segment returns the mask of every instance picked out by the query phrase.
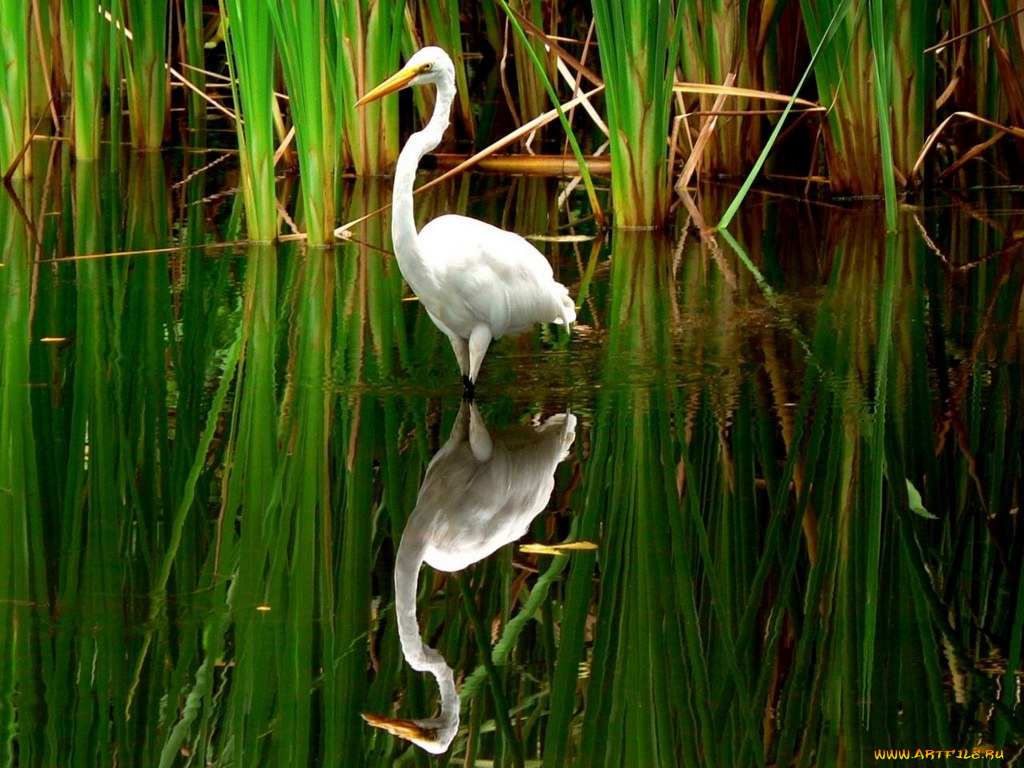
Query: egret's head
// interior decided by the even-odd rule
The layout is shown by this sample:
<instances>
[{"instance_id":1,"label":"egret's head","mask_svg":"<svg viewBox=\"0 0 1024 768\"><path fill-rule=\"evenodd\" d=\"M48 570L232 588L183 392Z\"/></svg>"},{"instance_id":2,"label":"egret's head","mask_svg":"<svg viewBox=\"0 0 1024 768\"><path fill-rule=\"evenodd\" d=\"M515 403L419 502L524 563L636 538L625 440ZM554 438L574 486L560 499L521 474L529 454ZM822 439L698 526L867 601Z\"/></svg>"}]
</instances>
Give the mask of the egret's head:
<instances>
[{"instance_id":1,"label":"egret's head","mask_svg":"<svg viewBox=\"0 0 1024 768\"><path fill-rule=\"evenodd\" d=\"M429 84L438 84L446 81L453 85L455 78L454 64L445 51L436 46L428 46L419 50L413 55L402 69L366 93L356 103L357 107L406 87Z\"/></svg>"},{"instance_id":2,"label":"egret's head","mask_svg":"<svg viewBox=\"0 0 1024 768\"><path fill-rule=\"evenodd\" d=\"M457 731L458 721L444 718L417 720L398 719L369 713L363 713L363 719L371 725L411 742L432 754L442 754L447 751Z\"/></svg>"}]
</instances>

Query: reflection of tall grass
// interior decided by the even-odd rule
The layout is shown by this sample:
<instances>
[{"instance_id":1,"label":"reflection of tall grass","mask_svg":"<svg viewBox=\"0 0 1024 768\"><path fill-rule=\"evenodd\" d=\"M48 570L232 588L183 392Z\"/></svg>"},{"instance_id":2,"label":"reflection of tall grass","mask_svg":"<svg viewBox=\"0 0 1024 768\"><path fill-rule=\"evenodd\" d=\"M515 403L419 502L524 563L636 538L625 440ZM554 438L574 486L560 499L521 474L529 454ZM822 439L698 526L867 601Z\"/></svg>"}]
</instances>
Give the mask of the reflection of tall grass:
<instances>
[{"instance_id":1,"label":"reflection of tall grass","mask_svg":"<svg viewBox=\"0 0 1024 768\"><path fill-rule=\"evenodd\" d=\"M688 625L682 617L690 597L674 583L670 563L679 563L679 573L687 573L673 528L680 510L672 472L662 471L674 452L669 424L656 416L669 407L669 391L661 387L628 389L604 396L595 410L593 472L588 472L583 535L588 536L586 518L604 513L599 561L601 572L601 598L598 604L587 694L588 708L580 749L586 761L598 764L673 765L685 756L697 760L699 753L682 743L682 755L666 746L678 742L680 716L691 696L682 676L685 665ZM615 359L631 359L641 367L663 365L668 357L671 322L666 302L649 300L667 287L667 264L658 258L653 237L616 234L612 251L631 252L633 259L613 261L609 315L608 375L612 375ZM549 730L549 749L562 737ZM663 740L648 737L655 732L675 735Z\"/></svg>"},{"instance_id":2,"label":"reflection of tall grass","mask_svg":"<svg viewBox=\"0 0 1024 768\"><path fill-rule=\"evenodd\" d=\"M48 686L48 706L54 711L69 711L71 715L54 724L54 740L69 746L69 759L86 762L92 749L103 759L114 760L114 746L128 738L128 725L124 709L129 683L125 623L132 613L123 601L122 583L132 577L121 532L130 524L125 500L132 497L130 464L124 432L124 386L119 327L120 309L116 298L120 293L123 264L109 260L85 260L77 266L73 398L68 429L68 464L63 502L59 568L55 586L68 610L53 634L53 686ZM103 195L96 162L77 165L75 179L76 217L74 223L74 246L79 253L103 253L111 244L106 218L96 215L113 196ZM96 723L96 733L88 736L73 726L79 717ZM103 628L90 637L79 634L81 625ZM95 697L88 693L94 683L97 687Z\"/></svg>"},{"instance_id":3,"label":"reflection of tall grass","mask_svg":"<svg viewBox=\"0 0 1024 768\"><path fill-rule=\"evenodd\" d=\"M959 256L941 259L914 235L879 244L880 218L836 213L824 238L811 223L782 227L772 210L751 209L734 228L776 293L766 300L734 258L687 248L678 261L652 237L614 235L610 283L596 272L588 308L608 331L599 386L575 389L582 428L577 460L567 464L555 497L569 512L537 522L536 538L567 528L602 547L549 565L503 555L471 572L472 597L461 596L455 579L424 579L420 617L465 681L465 725L452 760L524 757L550 764L819 764L842 757L856 764L877 745L1009 743L1022 737L1015 687L1021 653L1020 538L1016 518L1022 444L1020 313L1024 274L1010 247L1020 224L1012 215L985 220L948 209L921 216L930 231L952 231ZM74 167L73 218L43 217L35 240L6 196L0 210L13 224L1 255L0 314L9 332L0 341L0 554L0 617L11 630L0 635L0 709L20 725L0 747L19 764L82 765L252 762L395 765L419 759L360 723L358 710L429 711L436 689L405 670L390 622L391 537L413 506L423 467L454 416L409 387L405 371L450 370L450 359L435 364L436 332L417 306L405 304L380 225L339 254L253 249L243 259L195 253L37 263L33 249L53 254L66 227L81 254L132 247L168 236L167 204L150 157L138 157L123 184L87 163ZM15 189L31 211L50 209L49 183ZM523 413L500 397L487 403L489 426ZM482 639L466 622L466 601L494 635ZM189 237L203 240L201 207L189 204ZM500 649L491 669L505 707L489 688L483 660ZM198 177L185 187L192 204L206 196ZM370 209L388 195L380 189L365 196ZM534 196L524 187L516 209Z\"/></svg>"},{"instance_id":4,"label":"reflection of tall grass","mask_svg":"<svg viewBox=\"0 0 1024 768\"><path fill-rule=\"evenodd\" d=\"M173 326L170 308L165 302L132 302L120 312L122 321L131 332L124 333L123 352L127 359L133 361L127 372L129 380L125 389L125 440L137 447L135 470L138 474L136 490L140 504L154 515L171 510L170 480L161 470L162 458L170 455L171 430L168 416L167 333ZM169 208L162 160L157 153L136 153L131 156L128 177L128 203L123 246L133 250L143 250L168 239L170 231ZM133 295L165 296L170 294L170 274L163 258L141 256L125 277L124 290ZM153 542L158 535L147 520L139 529ZM129 385L133 378L137 386Z\"/></svg>"},{"instance_id":5,"label":"reflection of tall grass","mask_svg":"<svg viewBox=\"0 0 1024 768\"><path fill-rule=\"evenodd\" d=\"M5 331L0 340L0 368L4 372L0 386L0 558L5 565L0 573L0 621L5 628L0 644L0 677L3 681L0 696L0 719L8 723L18 722L20 731L27 735L24 745L5 738L0 757L9 764L20 761L40 761L45 724L40 716L44 709L42 680L49 670L38 635L47 597L44 564L48 555L44 549L46 520L41 503L31 391L30 349L32 334L30 301L33 275L32 239L26 222L19 215L10 196L0 194L0 218L10 223L0 253L0 315ZM29 190L27 183L16 183L14 187L23 198Z\"/></svg>"},{"instance_id":6,"label":"reflection of tall grass","mask_svg":"<svg viewBox=\"0 0 1024 768\"><path fill-rule=\"evenodd\" d=\"M411 352L402 300L404 285L396 263L390 252L390 234L385 217L374 217L361 224L354 243L345 245L340 251L348 255L339 264L339 296L334 308L337 315L338 336L335 341L336 362L333 373L341 381L349 383L386 380L394 374L396 358L408 370ZM380 208L390 200L390 190L378 179L359 179L351 188L349 215L360 215ZM423 314L419 307L414 305L416 316ZM427 348L417 345L417 349L430 349L429 342Z\"/></svg>"},{"instance_id":7,"label":"reflection of tall grass","mask_svg":"<svg viewBox=\"0 0 1024 768\"><path fill-rule=\"evenodd\" d=\"M933 256L918 239L889 239L887 249L869 234L880 229L856 217L835 232L832 272L809 336L777 295L768 304L781 322L763 328L747 299L736 305L714 295L718 268L729 282L730 261L712 263L709 275L694 269L685 307L707 301L716 308L707 327L745 328L754 352L770 355L772 378L742 376L726 382L680 381L660 405L661 388L604 388L596 406L582 522L585 537L602 534L598 563L601 572L589 682L577 685L576 667L585 657L583 603L591 599L590 564L580 559L569 578L545 755L555 766L565 762L670 764L681 759L712 765L863 762L879 742L907 748L925 741L954 746L942 680L949 657L966 692L954 710L964 730L974 701L997 706L990 736L1001 744L1020 728L1006 696L978 670L991 631L1007 657L1006 684L1022 650L1016 642L1024 611L990 587L990 575L1013 595L1018 577L995 553L1019 546L1011 533L990 534L978 513L985 496L971 475L988 449L981 434L1019 435L1020 408L1001 405L964 414L970 447L938 432L929 403L937 402L927 360L947 346L929 335L928 298L907 288L919 284ZM673 348L689 359L728 360L745 353L737 339L715 352L719 336L682 321L682 347L656 296L669 283L636 260L625 267L613 262L610 346L609 372L630 355L641 370ZM679 753L659 754L662 739L645 743L628 710L648 705L673 713L660 728ZM1020 303L1021 275L1005 284L1005 301L994 302L991 285L979 291L1012 317ZM574 695L586 700L580 743L573 740ZM994 391L1010 392L1020 371L1008 365ZM671 425L657 424L644 416L652 408L674 413ZM619 240L612 247L643 255L645 248ZM981 631L966 616L982 610ZM660 711L647 714L647 724L659 724ZM908 690L922 703L907 709ZM656 659L643 656L648 646L660 649ZM673 698L678 687L689 692L684 702ZM649 674L632 671L638 658ZM1005 458L998 437L991 450ZM960 473L940 469L950 461ZM646 514L656 508L667 520Z\"/></svg>"}]
</instances>

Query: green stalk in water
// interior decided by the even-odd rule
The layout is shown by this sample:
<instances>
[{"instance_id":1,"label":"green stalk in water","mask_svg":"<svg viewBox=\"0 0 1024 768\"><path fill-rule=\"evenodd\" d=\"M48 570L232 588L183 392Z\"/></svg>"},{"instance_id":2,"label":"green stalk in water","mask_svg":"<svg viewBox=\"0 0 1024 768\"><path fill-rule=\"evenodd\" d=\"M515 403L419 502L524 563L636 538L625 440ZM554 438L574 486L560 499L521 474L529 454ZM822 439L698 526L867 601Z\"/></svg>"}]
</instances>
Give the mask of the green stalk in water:
<instances>
[{"instance_id":1,"label":"green stalk in water","mask_svg":"<svg viewBox=\"0 0 1024 768\"><path fill-rule=\"evenodd\" d=\"M354 167L357 174L379 174L388 171L397 157L399 149L398 99L383 100L363 109L356 109L354 105L363 94L398 68L404 33L405 20L402 2L390 5L369 0L335 0L334 4L339 36L336 76L341 95L339 114L342 133L341 161L347 167Z\"/></svg>"},{"instance_id":2,"label":"green stalk in water","mask_svg":"<svg viewBox=\"0 0 1024 768\"><path fill-rule=\"evenodd\" d=\"M30 174L30 165L22 154L29 141L31 128L29 123L30 97L29 84L30 48L29 26L31 17L31 7L29 3L13 2L3 4L0 8L0 70L3 74L0 89L0 176L12 175L21 176Z\"/></svg>"},{"instance_id":3,"label":"green stalk in water","mask_svg":"<svg viewBox=\"0 0 1024 768\"><path fill-rule=\"evenodd\" d=\"M593 6L606 90L607 113L611 145L613 218L616 227L654 227L666 223L671 194L666 137L669 132L673 89L680 36L680 15L671 2L650 3L642 1L595 0Z\"/></svg>"},{"instance_id":4,"label":"green stalk in water","mask_svg":"<svg viewBox=\"0 0 1024 768\"><path fill-rule=\"evenodd\" d=\"M228 32L225 40L228 50L228 62L232 78L244 202L247 228L250 239L257 242L268 242L277 238L277 215L275 189L273 113L275 108L274 79L275 49L268 6L262 2L251 3L244 0L221 0L221 13L227 18Z\"/></svg>"},{"instance_id":5,"label":"green stalk in water","mask_svg":"<svg viewBox=\"0 0 1024 768\"><path fill-rule=\"evenodd\" d=\"M72 131L76 158L80 160L94 160L99 158L103 116L102 101L106 45L110 35L109 24L100 16L95 0L62 0L62 12L70 38L70 63L73 112Z\"/></svg>"},{"instance_id":6,"label":"green stalk in water","mask_svg":"<svg viewBox=\"0 0 1024 768\"><path fill-rule=\"evenodd\" d=\"M156 149L162 146L167 116L167 100L169 89L167 62L168 20L168 0L127 0L127 17L123 18L125 31L120 37L128 101L127 107L131 145L138 150Z\"/></svg>"},{"instance_id":7,"label":"green stalk in water","mask_svg":"<svg viewBox=\"0 0 1024 768\"><path fill-rule=\"evenodd\" d=\"M930 20L935 18L935 0L915 0L897 5L870 0L832 0L823 4L802 0L803 19L811 47L816 49L827 35L826 22L837 14L843 19L830 42L816 59L815 72L820 101L828 108L825 153L832 192L847 195L886 195L889 208L888 225L895 225L895 176L909 177L911 166L923 142L929 100L934 97L928 90L934 68L924 51L935 40Z\"/></svg>"},{"instance_id":8,"label":"green stalk in water","mask_svg":"<svg viewBox=\"0 0 1024 768\"><path fill-rule=\"evenodd\" d=\"M334 172L338 157L339 126L336 118L338 107L338 91L334 74L336 70L336 42L330 31L336 28L333 8L328 0L275 0L266 3L273 23L289 98L289 110L296 136L301 191L308 242L315 245L327 244L333 240L336 182Z\"/></svg>"}]
</instances>

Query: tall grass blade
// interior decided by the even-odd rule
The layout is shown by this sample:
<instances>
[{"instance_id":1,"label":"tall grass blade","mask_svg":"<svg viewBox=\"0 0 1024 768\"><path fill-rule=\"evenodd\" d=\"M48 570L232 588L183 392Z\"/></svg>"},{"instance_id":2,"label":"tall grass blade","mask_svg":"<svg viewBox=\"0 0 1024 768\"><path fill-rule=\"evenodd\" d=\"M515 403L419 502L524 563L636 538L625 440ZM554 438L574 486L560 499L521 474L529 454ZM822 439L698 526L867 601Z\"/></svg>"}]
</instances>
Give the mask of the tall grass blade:
<instances>
[{"instance_id":1,"label":"tall grass blade","mask_svg":"<svg viewBox=\"0 0 1024 768\"><path fill-rule=\"evenodd\" d=\"M544 73L544 67L537 54L529 44L528 37L512 11L504 0L498 0L518 36L526 45L526 50L534 64L535 70L542 78L545 88L562 124L567 139L578 164L580 175L586 189L592 210L599 222L605 219L588 169L578 142L563 109L552 84Z\"/></svg>"},{"instance_id":2,"label":"tall grass blade","mask_svg":"<svg viewBox=\"0 0 1024 768\"><path fill-rule=\"evenodd\" d=\"M32 9L30 3L6 3L0 10L0 72L4 72L0 92L0 176L6 178L10 175L23 176L31 174L30 154L23 154L31 136L30 109L29 69L32 64L30 28Z\"/></svg>"},{"instance_id":3,"label":"tall grass blade","mask_svg":"<svg viewBox=\"0 0 1024 768\"><path fill-rule=\"evenodd\" d=\"M357 110L354 106L358 98L397 69L405 33L404 3L384 4L363 0L353 2L334 0L334 6L339 32L339 46L336 77L341 95L339 105L342 161L345 166L353 166L357 174L379 174L385 172L397 157L399 149L398 99L383 99Z\"/></svg>"},{"instance_id":4,"label":"tall grass blade","mask_svg":"<svg viewBox=\"0 0 1024 768\"><path fill-rule=\"evenodd\" d=\"M74 153L79 160L95 160L99 158L102 133L102 102L104 79L107 69L106 65L107 42L111 33L108 26L97 9L97 4L91 0L62 0L61 9L69 35L71 82L73 104L72 123Z\"/></svg>"},{"instance_id":5,"label":"tall grass blade","mask_svg":"<svg viewBox=\"0 0 1024 768\"><path fill-rule=\"evenodd\" d=\"M808 77L813 71L816 75L815 65L823 51L829 51L843 18L841 6L836 8L827 26L820 32L810 61L801 77L792 97L787 103L761 152L737 193L717 224L718 229L726 229L738 210L760 172L767 158L782 130L789 113L796 101L796 95L800 93Z\"/></svg>"},{"instance_id":6,"label":"tall grass blade","mask_svg":"<svg viewBox=\"0 0 1024 768\"><path fill-rule=\"evenodd\" d=\"M615 225L621 227L649 227L662 225L667 219L671 185L665 137L669 126L672 103L672 91L678 59L682 13L674 3L666 2L656 4L607 2L600 0L593 5L605 84L612 163L612 192Z\"/></svg>"},{"instance_id":7,"label":"tall grass blade","mask_svg":"<svg viewBox=\"0 0 1024 768\"><path fill-rule=\"evenodd\" d=\"M146 150L162 147L167 119L167 103L169 91L168 59L168 38L169 0L123 0L127 12L122 18L130 32L130 36L120 33L127 93L127 106L131 143L134 148Z\"/></svg>"},{"instance_id":8,"label":"tall grass blade","mask_svg":"<svg viewBox=\"0 0 1024 768\"><path fill-rule=\"evenodd\" d=\"M876 76L874 82L874 94L878 120L879 149L883 192L885 204L887 230L894 231L897 221L897 205L892 127L890 116L891 105L898 102L893 99L894 94L891 88L894 68L892 50L889 46L890 41L897 36L895 5L880 2L870 3L868 25ZM908 167L903 167L904 174L908 173Z\"/></svg>"},{"instance_id":9,"label":"tall grass blade","mask_svg":"<svg viewBox=\"0 0 1024 768\"><path fill-rule=\"evenodd\" d=\"M275 49L269 10L264 2L249 3L242 0L221 0L221 13L228 21L228 34L225 39L237 118L236 127L241 167L241 178L247 229L250 240L269 243L277 237L277 202L275 194L274 143L273 117L275 106L274 84Z\"/></svg>"},{"instance_id":10,"label":"tall grass blade","mask_svg":"<svg viewBox=\"0 0 1024 768\"><path fill-rule=\"evenodd\" d=\"M335 79L336 65L334 5L327 0L275 0L268 4L289 96L289 106L298 148L301 192L308 242L319 246L333 240L336 180L334 172L338 159L338 92Z\"/></svg>"}]
</instances>

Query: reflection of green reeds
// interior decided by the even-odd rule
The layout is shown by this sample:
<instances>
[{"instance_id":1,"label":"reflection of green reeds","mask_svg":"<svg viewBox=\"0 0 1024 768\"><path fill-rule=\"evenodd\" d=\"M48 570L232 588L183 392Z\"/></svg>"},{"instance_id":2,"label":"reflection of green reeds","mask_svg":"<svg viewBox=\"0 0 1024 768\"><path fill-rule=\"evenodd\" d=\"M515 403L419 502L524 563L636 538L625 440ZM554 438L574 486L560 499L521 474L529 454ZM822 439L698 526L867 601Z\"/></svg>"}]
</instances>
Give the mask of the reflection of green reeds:
<instances>
[{"instance_id":1,"label":"reflection of green reeds","mask_svg":"<svg viewBox=\"0 0 1024 768\"><path fill-rule=\"evenodd\" d=\"M0 319L5 330L0 341L0 497L0 585L0 622L5 629L0 646L0 721L18 724L18 731L26 737L15 745L10 730L0 746L0 760L7 764L40 764L45 730L43 693L45 675L53 669L42 653L41 631L47 597L45 575L45 518L41 502L34 423L36 419L31 400L30 348L32 332L32 242L26 222L20 218L10 195L0 192L0 218L9 223L0 253ZM26 184L15 183L16 192L23 196L29 191Z\"/></svg>"},{"instance_id":2,"label":"reflection of green reeds","mask_svg":"<svg viewBox=\"0 0 1024 768\"><path fill-rule=\"evenodd\" d=\"M388 221L383 217L375 217L360 225L356 242L337 246L343 257L339 263L339 295L334 307L338 332L334 353L337 359L333 373L341 381L348 383L385 380L393 374L396 356L405 369L410 365L410 344L407 339L405 305L402 300L405 288L395 260L387 249L390 243ZM351 189L349 213L355 216L381 207L389 198L389 189L378 179L358 179ZM423 312L416 304L407 307L418 315Z\"/></svg>"},{"instance_id":3,"label":"reflection of green reeds","mask_svg":"<svg viewBox=\"0 0 1024 768\"><path fill-rule=\"evenodd\" d=\"M129 682L125 622L132 615L124 601L123 584L132 577L126 556L124 532L130 524L127 500L132 498L125 433L118 303L125 264L109 260L86 260L76 267L76 336L74 354L73 404L68 431L68 461L62 517L60 562L55 585L67 609L54 631L54 685L47 687L47 704L52 710L70 713L54 726L53 738L67 747L69 760L89 763L91 755L114 761L113 746L129 738L125 707ZM108 219L96 215L112 197L102 195L97 163L79 163L75 172L75 248L82 253L102 252L110 243L110 232L103 229ZM76 723L87 720L96 723L95 731L75 727ZM81 626L96 627L94 634L82 635ZM95 696L88 693L95 684Z\"/></svg>"},{"instance_id":4,"label":"reflection of green reeds","mask_svg":"<svg viewBox=\"0 0 1024 768\"><path fill-rule=\"evenodd\" d=\"M1017 519L1024 420L1020 314L1024 274L1012 246L1021 222L1006 213L987 219L949 208L919 214L928 231L949 232L954 253L942 260L906 219L899 239L877 240L883 218L832 211L795 226L773 206L744 208L731 232L753 254L758 280L733 255L688 242L678 254L654 236L618 232L591 280L585 327L572 338L568 353L596 363L567 391L580 421L572 458L559 469L553 514L535 521L530 537L588 539L600 548L549 563L505 551L456 579L422 572L421 630L457 669L464 723L448 761L514 763L520 746L524 764L791 765L870 762L873 748L1019 743L1023 730L1015 694L1022 655L1021 540ZM37 238L10 198L0 198L0 215L12 223L0 257L0 438L0 621L0 720L18 725L4 735L0 756L21 765L335 764L427 765L428 757L360 721L358 711L429 713L437 695L432 679L407 670L391 624L394 541L414 504L425 464L451 427L456 390L435 401L453 365L421 307L405 302L381 220L332 253L263 247L236 256L199 250L58 262L46 260L69 232L80 255L159 244L186 227L189 246L205 238L202 177L189 180L187 225L171 227L158 156L138 156L122 181L89 162L74 165L73 217L40 216L43 187L14 186ZM496 388L483 404L490 427L532 416L531 388L518 378L512 403ZM498 198L533 222L520 231L544 229L541 184ZM492 382L544 367L493 357ZM377 208L388 190L364 181L353 207Z\"/></svg>"},{"instance_id":5,"label":"reflection of green reeds","mask_svg":"<svg viewBox=\"0 0 1024 768\"><path fill-rule=\"evenodd\" d=\"M138 376L138 386L128 386L128 418L126 439L139 448L138 465L140 502L154 513L169 507L168 489L160 469L162 458L170 455L168 416L167 412L168 392L166 369L167 334L172 325L169 307L163 302L131 303L124 314L126 355L135 362L129 369L130 376ZM143 250L169 237L169 210L162 158L156 153L135 153L130 157L128 216L124 244L131 249ZM160 256L141 256L127 277L125 291L156 296L170 295L169 270Z\"/></svg>"},{"instance_id":6,"label":"reflection of green reeds","mask_svg":"<svg viewBox=\"0 0 1024 768\"><path fill-rule=\"evenodd\" d=\"M583 634L594 588L591 582L593 555L574 557L567 586L565 623L562 628L559 656L552 683L551 720L544 749L545 765L563 765L571 754L573 764L676 765L685 753L696 759L693 749L679 753L666 746L678 743L680 716L692 694L683 682L686 625L679 620L687 599L672 579L668 565L679 558L672 529L680 514L671 472L665 472L674 451L668 423L656 416L668 406L668 390L614 387L616 364L664 365L671 325L665 302L651 301L665 286L665 261L656 257L653 236L629 236L617 231L612 250L631 253L631 259L614 259L608 323L611 327L606 370L609 386L596 405L590 456L579 536L599 541L600 590L586 692L587 712L579 744L574 745L572 721L578 666L583 659Z\"/></svg>"}]
</instances>

